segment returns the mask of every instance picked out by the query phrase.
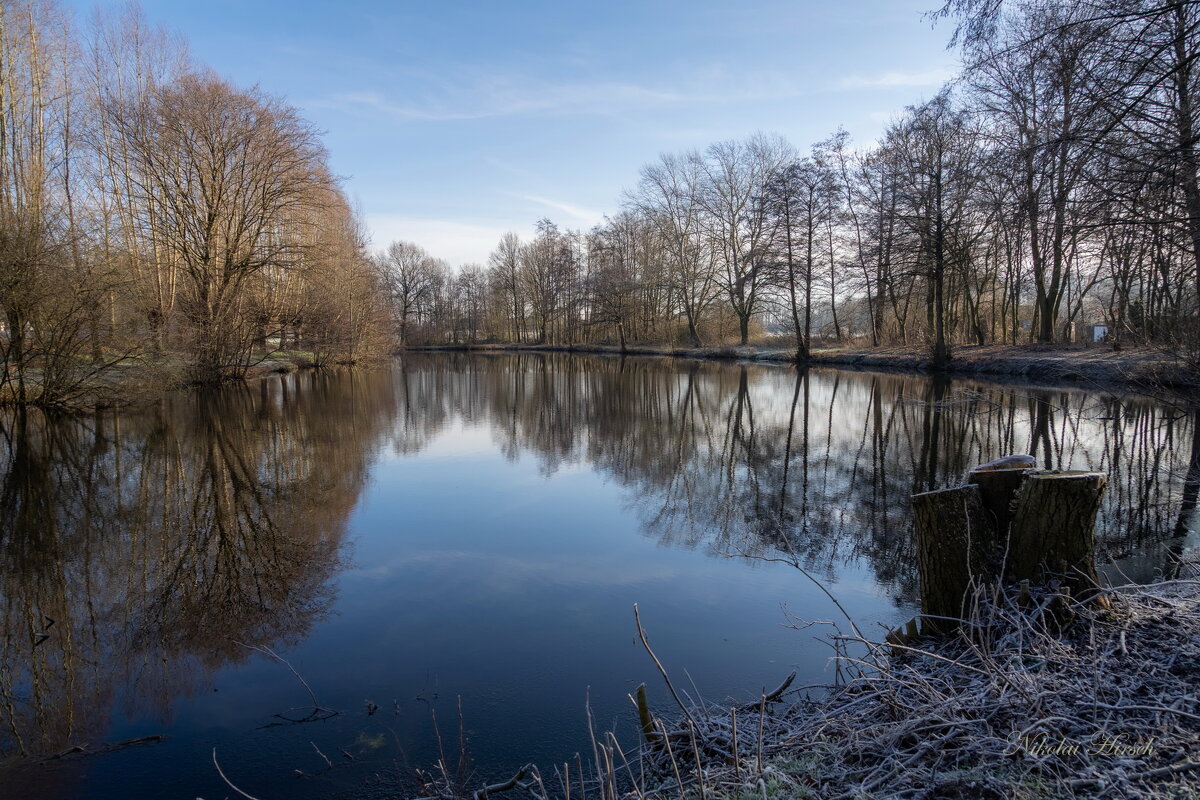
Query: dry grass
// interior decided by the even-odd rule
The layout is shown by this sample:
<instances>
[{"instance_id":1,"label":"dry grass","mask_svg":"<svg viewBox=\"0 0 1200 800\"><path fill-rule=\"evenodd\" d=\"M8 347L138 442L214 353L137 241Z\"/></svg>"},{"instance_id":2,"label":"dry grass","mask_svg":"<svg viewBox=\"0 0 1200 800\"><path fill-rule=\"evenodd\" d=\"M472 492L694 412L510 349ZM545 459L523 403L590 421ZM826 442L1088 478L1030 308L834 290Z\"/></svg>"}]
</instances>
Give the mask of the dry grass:
<instances>
[{"instance_id":1,"label":"dry grass","mask_svg":"<svg viewBox=\"0 0 1200 800\"><path fill-rule=\"evenodd\" d=\"M447 780L430 780L427 794L440 800L521 790L538 798L724 800L781 800L785 798L985 798L1196 798L1200 790L1200 580L1181 580L1109 590L1113 607L1103 610L1072 604L1073 622L1059 630L1064 597L1046 592L1033 602L1019 601L1016 593L997 593L979 602L971 622L955 637L893 646L838 632L832 636L839 668L850 677L840 684L792 690L790 702L770 697L740 708L691 705L672 720L656 719L648 741L619 743L613 734L593 735L590 763L562 764L546 775L529 765L510 781L468 793Z\"/></svg>"}]
</instances>

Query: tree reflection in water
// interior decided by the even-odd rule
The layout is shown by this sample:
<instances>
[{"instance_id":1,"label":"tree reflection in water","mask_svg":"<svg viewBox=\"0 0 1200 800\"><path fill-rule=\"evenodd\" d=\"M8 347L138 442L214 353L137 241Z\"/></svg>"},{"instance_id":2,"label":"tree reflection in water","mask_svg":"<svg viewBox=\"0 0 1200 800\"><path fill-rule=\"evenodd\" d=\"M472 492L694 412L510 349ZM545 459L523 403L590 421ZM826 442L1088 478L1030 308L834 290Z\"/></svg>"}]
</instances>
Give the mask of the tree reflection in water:
<instances>
[{"instance_id":1,"label":"tree reflection in water","mask_svg":"<svg viewBox=\"0 0 1200 800\"><path fill-rule=\"evenodd\" d=\"M217 668L249 657L233 640L283 647L298 641L330 610L349 517L381 448L400 456L419 453L454 424L484 427L508 459L533 453L544 475L581 464L620 483L646 534L667 545L754 556L791 551L806 568L831 577L851 563L865 565L896 602L910 602L916 591L908 495L956 483L969 467L1007 453L1032 452L1045 467L1103 470L1111 477L1099 528L1105 555L1150 578L1191 527L1200 481L1200 415L1138 397L890 375L709 362L528 353L503 355L408 355L390 371L287 378L170 398L149 410L70 417L10 413L0 418L0 594L0 755L43 755L102 738L117 703L125 714L170 714L171 700L194 692Z\"/></svg>"},{"instance_id":2,"label":"tree reflection in water","mask_svg":"<svg viewBox=\"0 0 1200 800\"><path fill-rule=\"evenodd\" d=\"M8 414L0 422L4 464L0 517L0 581L5 603L0 625L0 755L43 755L102 738L113 702L166 716L171 698L191 693L214 668L249 657L235 641L283 644L300 640L331 606L331 579L340 565L346 518L367 476L371 453L394 414L389 381L359 376L307 376L170 398L147 413L59 417L32 412Z\"/></svg>"},{"instance_id":3,"label":"tree reflection in water","mask_svg":"<svg viewBox=\"0 0 1200 800\"><path fill-rule=\"evenodd\" d=\"M693 361L542 354L469 356L441 354L409 357L400 373L402 414L416 424L406 440L410 448L454 416L489 425L505 454L535 453L545 474L581 461L626 485L649 534L669 544L757 556L775 550L796 551L804 565L830 575L849 560L865 561L897 599L911 600L916 590L908 499L911 494L956 484L970 467L1008 453L1033 453L1044 468L1102 470L1111 476L1099 527L1105 557L1115 561L1168 546L1173 533L1186 533L1196 501L1200 454L1196 414L1143 397L1068 389L1043 389L918 376Z\"/></svg>"}]
</instances>

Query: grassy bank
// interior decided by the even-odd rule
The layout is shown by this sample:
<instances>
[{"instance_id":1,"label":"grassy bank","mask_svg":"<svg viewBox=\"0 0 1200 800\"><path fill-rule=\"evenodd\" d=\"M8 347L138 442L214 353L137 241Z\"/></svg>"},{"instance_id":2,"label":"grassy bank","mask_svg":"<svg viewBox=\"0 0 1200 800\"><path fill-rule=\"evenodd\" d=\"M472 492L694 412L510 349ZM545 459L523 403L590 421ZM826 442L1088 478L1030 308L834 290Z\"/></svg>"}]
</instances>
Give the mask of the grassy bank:
<instances>
[{"instance_id":1,"label":"grassy bank","mask_svg":"<svg viewBox=\"0 0 1200 800\"><path fill-rule=\"evenodd\" d=\"M954 350L947 372L963 375L1016 377L1038 381L1113 384L1125 384L1149 388L1180 388L1200 385L1200 376L1183 369L1178 358L1159 349L1149 348L1126 348L1118 351L1106 346L1031 345L960 346ZM891 348L827 348L814 351L813 363L844 366L932 371L932 362L928 353L914 348L895 347Z\"/></svg>"},{"instance_id":2,"label":"grassy bank","mask_svg":"<svg viewBox=\"0 0 1200 800\"><path fill-rule=\"evenodd\" d=\"M591 796L606 800L661 797L682 800L782 800L786 798L991 800L1061 798L1196 798L1200 790L1200 580L1179 580L1107 591L1111 608L1074 605L1074 619L1062 630L1047 613L1055 595L1024 602L1015 593L998 595L981 604L970 626L955 637L889 646L839 631L831 636L840 673L848 677L837 685L799 688L738 707L682 704L669 719L652 719L645 734L593 736L592 765L561 765L548 772L528 766L512 780L473 793L435 779L428 788L432 798L491 795L519 788L539 799Z\"/></svg>"},{"instance_id":3,"label":"grassy bank","mask_svg":"<svg viewBox=\"0 0 1200 800\"><path fill-rule=\"evenodd\" d=\"M80 376L54 395L52 401L43 402L39 383L40 373L36 368L28 369L25 375L25 391L28 404L70 411L90 411L95 409L139 405L157 400L167 393L184 389L193 384L188 380L188 361L182 356L169 354L160 357L136 356L117 358L99 368L84 364L79 367ZM233 381L252 381L268 376L318 368L312 353L304 351L276 351L258 355L240 377L229 379ZM17 404L16 386L10 382L0 386L0 404Z\"/></svg>"},{"instance_id":4,"label":"grassy bank","mask_svg":"<svg viewBox=\"0 0 1200 800\"><path fill-rule=\"evenodd\" d=\"M1040 382L1127 385L1145 388L1194 388L1200 385L1200 375L1181 367L1180 360L1161 350L1150 348L1126 348L1117 352L1106 346L993 345L955 348L950 364L942 371L947 374L1018 378ZM439 345L408 348L415 351L561 352L669 356L680 358L796 363L794 348L771 344L685 348L666 345L631 345L623 351L615 345L514 345L492 344L466 345ZM815 347L807 363L815 365L928 373L934 372L931 356L924 348L898 346L871 348L823 345Z\"/></svg>"}]
</instances>

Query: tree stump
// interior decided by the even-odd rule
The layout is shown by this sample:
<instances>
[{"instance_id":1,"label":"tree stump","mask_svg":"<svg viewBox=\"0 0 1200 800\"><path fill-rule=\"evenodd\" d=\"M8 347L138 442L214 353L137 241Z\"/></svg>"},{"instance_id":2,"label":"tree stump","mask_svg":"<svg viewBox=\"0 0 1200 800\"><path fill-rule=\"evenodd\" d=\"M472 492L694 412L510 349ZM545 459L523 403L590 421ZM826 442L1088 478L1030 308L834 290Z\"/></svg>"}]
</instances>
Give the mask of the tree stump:
<instances>
[{"instance_id":1,"label":"tree stump","mask_svg":"<svg viewBox=\"0 0 1200 800\"><path fill-rule=\"evenodd\" d=\"M1105 474L1084 472L1037 472L1031 456L1009 456L975 468L966 475L967 485L912 496L918 555L923 628L936 633L947 632L966 616L966 606L976 589L999 582L1037 586L1058 578L1063 592L1076 598L1104 604L1104 597L1097 592L1094 525L1106 483Z\"/></svg>"},{"instance_id":2,"label":"tree stump","mask_svg":"<svg viewBox=\"0 0 1200 800\"><path fill-rule=\"evenodd\" d=\"M1090 599L1096 595L1098 580L1095 564L1095 543L1094 526L1107 480L1103 473L1083 472L1058 472L1027 475L1018 492L1009 536L1006 575L1013 582L1027 579L1036 585L1057 576L1075 599Z\"/></svg>"},{"instance_id":3,"label":"tree stump","mask_svg":"<svg viewBox=\"0 0 1200 800\"><path fill-rule=\"evenodd\" d=\"M1025 478L1036 466L1036 462L1029 456L1027 462L1023 462L1021 466L1006 466L998 467L983 465L968 472L964 483L979 485L983 506L992 514L995 523L997 542L1006 542L1013 514L1013 506L1016 495ZM999 458L994 464L1008 460Z\"/></svg>"},{"instance_id":4,"label":"tree stump","mask_svg":"<svg viewBox=\"0 0 1200 800\"><path fill-rule=\"evenodd\" d=\"M995 526L991 514L985 509L978 485L970 485L918 494L912 497L919 563L921 601L924 627L935 632L944 632L955 627L964 614L963 603L976 585L989 582L995 578L996 545Z\"/></svg>"}]
</instances>

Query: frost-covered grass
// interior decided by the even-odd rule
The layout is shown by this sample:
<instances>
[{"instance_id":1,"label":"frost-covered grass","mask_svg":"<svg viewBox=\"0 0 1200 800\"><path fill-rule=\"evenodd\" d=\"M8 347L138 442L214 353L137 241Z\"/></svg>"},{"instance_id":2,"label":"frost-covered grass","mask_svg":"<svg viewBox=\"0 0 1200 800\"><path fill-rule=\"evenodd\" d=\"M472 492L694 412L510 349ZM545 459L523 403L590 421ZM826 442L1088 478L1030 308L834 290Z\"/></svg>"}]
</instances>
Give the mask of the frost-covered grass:
<instances>
[{"instance_id":1,"label":"frost-covered grass","mask_svg":"<svg viewBox=\"0 0 1200 800\"><path fill-rule=\"evenodd\" d=\"M959 798L1038 800L1046 798L1196 798L1200 790L1200 580L1179 580L1108 590L1109 608L1071 604L1069 621L1064 622L1064 597L1043 593L1041 602L1020 601L1016 593L995 593L956 636L893 645L867 641L857 635L833 634L841 667L852 676L840 685L803 688L739 708L693 703L672 719L655 719L653 734L621 743L614 734L594 735L590 761L540 770L527 766L517 779L479 791L437 774L426 776L428 797L451 798L525 792L540 800L552 798L726 800Z\"/></svg>"}]
</instances>

